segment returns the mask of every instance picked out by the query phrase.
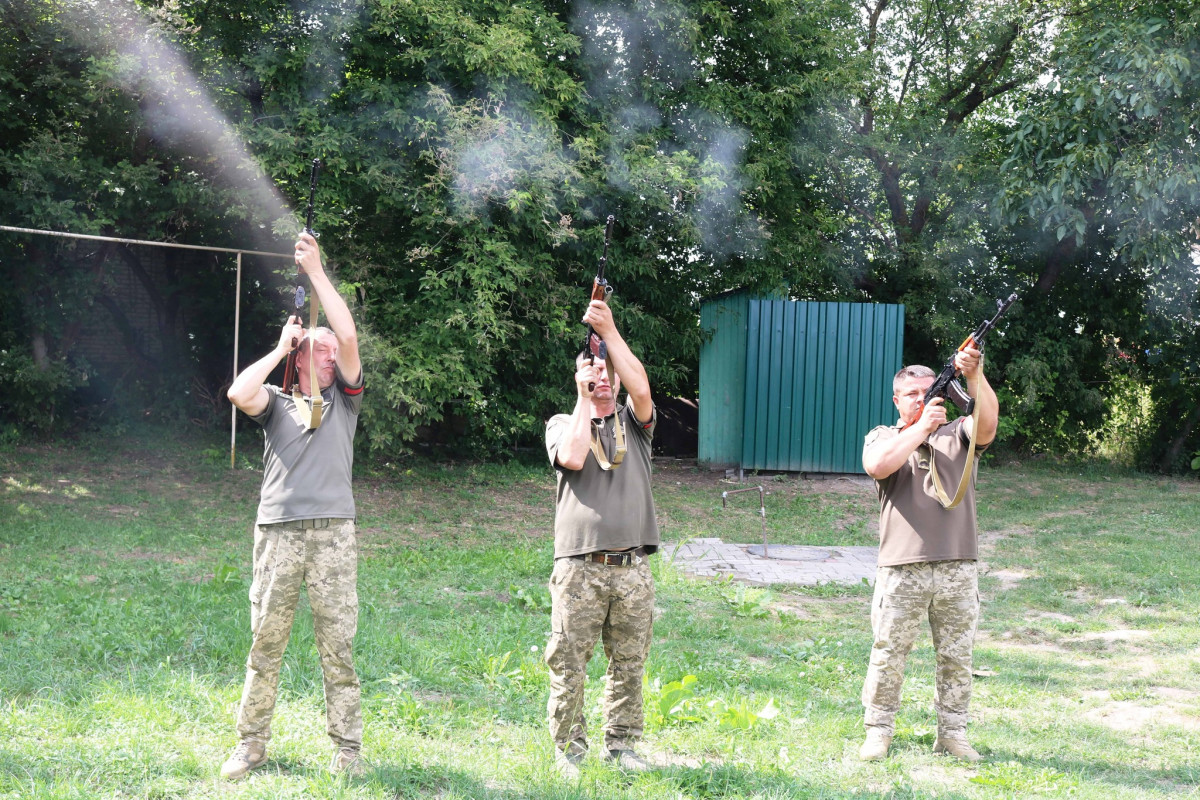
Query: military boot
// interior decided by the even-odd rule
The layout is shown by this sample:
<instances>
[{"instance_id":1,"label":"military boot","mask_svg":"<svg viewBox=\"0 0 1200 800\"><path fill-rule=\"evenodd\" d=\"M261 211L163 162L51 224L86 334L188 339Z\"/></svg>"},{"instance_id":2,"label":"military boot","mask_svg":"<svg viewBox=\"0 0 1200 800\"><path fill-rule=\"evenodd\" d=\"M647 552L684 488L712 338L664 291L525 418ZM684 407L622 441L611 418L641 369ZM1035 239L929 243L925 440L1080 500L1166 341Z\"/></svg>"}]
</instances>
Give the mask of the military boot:
<instances>
[{"instance_id":1,"label":"military boot","mask_svg":"<svg viewBox=\"0 0 1200 800\"><path fill-rule=\"evenodd\" d=\"M602 756L604 761L627 771L642 772L654 769L651 765L631 748L608 749Z\"/></svg>"},{"instance_id":2,"label":"military boot","mask_svg":"<svg viewBox=\"0 0 1200 800\"><path fill-rule=\"evenodd\" d=\"M580 765L586 756L588 751L586 745L574 741L569 743L563 748L556 747L554 765L555 769L559 776L568 781L578 781L581 777Z\"/></svg>"},{"instance_id":3,"label":"military boot","mask_svg":"<svg viewBox=\"0 0 1200 800\"><path fill-rule=\"evenodd\" d=\"M329 770L333 774L344 774L351 777L360 777L366 772L366 763L358 750L347 748L340 748L334 753Z\"/></svg>"},{"instance_id":4,"label":"military boot","mask_svg":"<svg viewBox=\"0 0 1200 800\"><path fill-rule=\"evenodd\" d=\"M974 764L984 759L968 742L964 732L959 732L940 733L934 745L933 752L939 754L944 753L966 762Z\"/></svg>"},{"instance_id":5,"label":"military boot","mask_svg":"<svg viewBox=\"0 0 1200 800\"><path fill-rule=\"evenodd\" d=\"M884 759L888 753L892 738L892 732L877 726L868 726L865 740L860 749L859 756L862 761L875 761Z\"/></svg>"},{"instance_id":6,"label":"military boot","mask_svg":"<svg viewBox=\"0 0 1200 800\"><path fill-rule=\"evenodd\" d=\"M261 742L249 740L242 740L223 764L220 773L222 778L228 780L235 780L242 777L252 770L262 765L266 760L266 745Z\"/></svg>"}]
</instances>

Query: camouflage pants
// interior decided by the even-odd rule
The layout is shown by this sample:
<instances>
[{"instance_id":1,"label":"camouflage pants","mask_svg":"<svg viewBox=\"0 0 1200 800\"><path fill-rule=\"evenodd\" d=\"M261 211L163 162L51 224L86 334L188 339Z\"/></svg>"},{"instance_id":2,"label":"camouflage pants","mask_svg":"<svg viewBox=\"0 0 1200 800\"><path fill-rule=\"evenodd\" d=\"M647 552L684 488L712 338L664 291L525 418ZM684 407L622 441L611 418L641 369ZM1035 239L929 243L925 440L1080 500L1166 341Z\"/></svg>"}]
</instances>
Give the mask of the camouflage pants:
<instances>
[{"instance_id":1,"label":"camouflage pants","mask_svg":"<svg viewBox=\"0 0 1200 800\"><path fill-rule=\"evenodd\" d=\"M605 742L606 749L628 749L643 733L642 679L651 641L655 591L650 567L643 556L642 563L626 567L610 566L572 558L557 558L549 585L552 601L552 632L544 656L550 672L548 719L552 739L561 750L574 741L586 747L586 725L583 711L587 664L592 657L597 639L601 639L609 662L604 696Z\"/></svg>"},{"instance_id":2,"label":"camouflage pants","mask_svg":"<svg viewBox=\"0 0 1200 800\"><path fill-rule=\"evenodd\" d=\"M279 674L302 586L306 585L313 616L314 633L323 672L328 735L339 748L360 749L362 737L359 682L352 662L352 644L357 628L357 550L354 520L330 519L255 526L253 581L250 592L252 641L236 728L240 739L267 742L271 736L271 720L276 700Z\"/></svg>"},{"instance_id":3,"label":"camouflage pants","mask_svg":"<svg viewBox=\"0 0 1200 800\"><path fill-rule=\"evenodd\" d=\"M927 615L936 655L935 705L940 735L965 732L972 686L972 651L979 610L976 562L963 560L920 563L878 568L872 611L874 642L862 695L866 725L880 727L891 733L894 729L894 718L900 706L901 688L906 659Z\"/></svg>"}]
</instances>

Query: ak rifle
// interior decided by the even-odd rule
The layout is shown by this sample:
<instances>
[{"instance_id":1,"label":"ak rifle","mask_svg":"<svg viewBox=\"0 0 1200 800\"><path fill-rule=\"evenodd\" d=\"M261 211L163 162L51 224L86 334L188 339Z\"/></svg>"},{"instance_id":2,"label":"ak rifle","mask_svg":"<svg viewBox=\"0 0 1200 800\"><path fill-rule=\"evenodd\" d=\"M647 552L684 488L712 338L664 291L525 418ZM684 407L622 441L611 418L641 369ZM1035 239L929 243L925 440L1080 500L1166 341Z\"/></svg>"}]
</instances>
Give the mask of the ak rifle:
<instances>
[{"instance_id":1,"label":"ak rifle","mask_svg":"<svg viewBox=\"0 0 1200 800\"><path fill-rule=\"evenodd\" d=\"M1017 294L1013 293L1005 300L997 300L997 313L990 319L985 321L968 336L949 358L927 391L913 420L904 426L905 430L919 419L922 412L932 399L939 397L954 404L964 415L971 415L974 409L975 401L958 380L959 372L955 366L955 358L957 354L969 348L982 350L983 341L989 331L995 327L998 320L1017 299Z\"/></svg>"},{"instance_id":2,"label":"ak rifle","mask_svg":"<svg viewBox=\"0 0 1200 800\"><path fill-rule=\"evenodd\" d=\"M310 386L311 400L305 400L299 387L298 340L293 338L292 349L289 353L285 365L283 392L292 395L308 430L314 430L320 426L323 401L319 386ZM316 238L312 227L314 212L315 195L321 163L319 158L313 158L310 175L310 189L306 213L306 220L304 232ZM306 299L306 290L303 282L304 272L297 261L297 283L294 294L294 314L289 316L289 323L293 315L298 323L302 323L301 313ZM315 292L311 298L309 332L310 338L317 325L319 305ZM309 358L310 384L316 380L313 361L315 347L310 339Z\"/></svg>"},{"instance_id":3,"label":"ak rifle","mask_svg":"<svg viewBox=\"0 0 1200 800\"><path fill-rule=\"evenodd\" d=\"M608 252L615 219L614 215L608 215L606 223L602 256L599 262L597 273L593 281L589 303L593 300L607 301L613 290L606 279L605 274ZM595 352L592 348L592 340L595 335L592 325L588 324L584 348L589 356L589 364L593 365L597 356L607 362L607 347L604 341L600 339ZM589 383L589 391L593 391L595 387L593 383Z\"/></svg>"}]
</instances>

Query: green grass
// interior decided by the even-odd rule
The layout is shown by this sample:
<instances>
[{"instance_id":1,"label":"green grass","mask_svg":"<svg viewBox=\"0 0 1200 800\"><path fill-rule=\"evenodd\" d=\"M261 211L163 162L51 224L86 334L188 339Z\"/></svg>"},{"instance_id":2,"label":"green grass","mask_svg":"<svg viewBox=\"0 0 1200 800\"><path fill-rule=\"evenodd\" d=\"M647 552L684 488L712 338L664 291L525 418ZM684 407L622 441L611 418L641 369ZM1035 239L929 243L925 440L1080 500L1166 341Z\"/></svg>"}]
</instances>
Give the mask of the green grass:
<instances>
[{"instance_id":1,"label":"green grass","mask_svg":"<svg viewBox=\"0 0 1200 800\"><path fill-rule=\"evenodd\" d=\"M860 691L870 645L867 586L753 589L685 578L665 555L655 559L658 617L648 671L646 748L671 764L652 774L626 777L589 760L578 788L555 779L543 720L548 681L541 657L549 629L547 581L551 566L553 476L547 465L412 465L358 476L361 616L355 654L364 689L366 753L376 768L360 782L328 777L320 673L307 606L299 615L285 661L269 765L234 786L218 781L218 765L235 742L233 722L249 640L250 532L261 474L255 469L228 470L219 439L144 430L123 438L5 449L0 483L0 798L815 798L1149 798L1200 795L1200 487L1193 481L1042 465L984 467L979 491L985 562L972 739L989 760L974 770L933 755L933 660L927 636L912 654L892 757L877 764L856 761L861 732ZM771 543L867 545L875 541L876 498L870 484L762 475ZM721 508L721 475L665 464L656 474L655 494L665 540L710 536L750 543L762 539L757 494L737 495ZM595 741L603 656L590 666L588 709ZM244 465L258 456L249 435L239 448Z\"/></svg>"}]
</instances>

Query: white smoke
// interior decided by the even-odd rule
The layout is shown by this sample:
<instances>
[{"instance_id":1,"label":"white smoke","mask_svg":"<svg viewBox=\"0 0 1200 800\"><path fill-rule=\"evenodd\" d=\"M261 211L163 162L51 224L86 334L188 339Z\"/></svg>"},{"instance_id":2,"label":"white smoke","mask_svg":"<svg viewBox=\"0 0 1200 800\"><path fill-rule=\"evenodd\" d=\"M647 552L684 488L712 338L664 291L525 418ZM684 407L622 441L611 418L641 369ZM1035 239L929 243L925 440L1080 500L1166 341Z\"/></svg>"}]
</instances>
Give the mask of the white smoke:
<instances>
[{"instance_id":1,"label":"white smoke","mask_svg":"<svg viewBox=\"0 0 1200 800\"><path fill-rule=\"evenodd\" d=\"M154 26L131 0L67 0L67 12L79 20L79 30L94 30L99 26L109 46L118 54L117 67L111 77L121 89L137 97L154 134L175 147L188 150L193 157L207 157L215 163L215 179L240 193L253 216L264 219L270 227L297 231L297 221L287 202L251 154L179 53L159 35ZM272 242L261 247L279 246Z\"/></svg>"}]
</instances>

